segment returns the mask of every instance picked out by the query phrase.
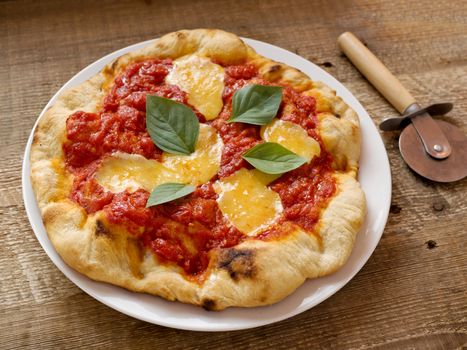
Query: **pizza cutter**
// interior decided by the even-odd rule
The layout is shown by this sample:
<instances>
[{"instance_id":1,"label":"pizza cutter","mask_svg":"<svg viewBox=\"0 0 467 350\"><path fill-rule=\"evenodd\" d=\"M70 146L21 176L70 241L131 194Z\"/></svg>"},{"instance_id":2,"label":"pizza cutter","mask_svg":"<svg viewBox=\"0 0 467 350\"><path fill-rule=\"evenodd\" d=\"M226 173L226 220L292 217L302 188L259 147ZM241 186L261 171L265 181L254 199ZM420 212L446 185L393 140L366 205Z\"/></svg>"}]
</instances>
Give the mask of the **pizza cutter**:
<instances>
[{"instance_id":1,"label":"pizza cutter","mask_svg":"<svg viewBox=\"0 0 467 350\"><path fill-rule=\"evenodd\" d=\"M414 98L403 86L399 81L370 50L366 47L350 32L345 32L338 37L338 44L341 50L357 68L393 106L401 113L403 117L389 118L382 121L379 126L382 131L402 130L399 140L399 148L403 158L410 168L420 175L428 179L439 182L451 182L460 180L467 176L467 138L459 128L445 121L432 119L432 116L438 116L449 112L452 108L452 104L448 103L434 104L424 108L419 105Z\"/></svg>"}]
</instances>

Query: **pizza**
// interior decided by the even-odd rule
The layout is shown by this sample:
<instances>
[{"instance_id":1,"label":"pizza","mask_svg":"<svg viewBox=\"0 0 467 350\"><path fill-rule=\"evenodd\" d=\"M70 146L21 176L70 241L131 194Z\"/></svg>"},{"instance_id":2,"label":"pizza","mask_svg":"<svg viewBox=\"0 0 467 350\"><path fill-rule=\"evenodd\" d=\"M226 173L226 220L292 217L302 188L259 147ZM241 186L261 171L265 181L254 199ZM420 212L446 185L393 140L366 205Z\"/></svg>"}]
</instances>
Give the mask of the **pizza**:
<instances>
[{"instance_id":1,"label":"pizza","mask_svg":"<svg viewBox=\"0 0 467 350\"><path fill-rule=\"evenodd\" d=\"M296 69L261 56L234 34L212 29L174 31L154 41L142 49L123 55L87 81L61 94L40 119L35 131L30 155L32 184L46 231L57 252L69 266L92 279L172 300L201 306L208 310L221 310L228 307L253 307L275 303L289 295L306 280L333 273L348 259L365 215L365 197L357 180L360 145L359 121L357 115L333 90Z\"/></svg>"}]
</instances>

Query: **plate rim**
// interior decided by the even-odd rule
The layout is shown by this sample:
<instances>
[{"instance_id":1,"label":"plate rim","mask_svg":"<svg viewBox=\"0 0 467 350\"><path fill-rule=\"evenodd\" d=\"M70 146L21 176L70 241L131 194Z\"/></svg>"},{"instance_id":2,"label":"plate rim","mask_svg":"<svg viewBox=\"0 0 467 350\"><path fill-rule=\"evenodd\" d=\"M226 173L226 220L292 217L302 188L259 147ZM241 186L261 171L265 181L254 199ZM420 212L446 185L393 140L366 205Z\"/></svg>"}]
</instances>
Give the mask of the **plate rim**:
<instances>
[{"instance_id":1,"label":"plate rim","mask_svg":"<svg viewBox=\"0 0 467 350\"><path fill-rule=\"evenodd\" d=\"M123 307L119 303L100 295L95 289L82 284L74 275L78 274L89 280L91 285L96 284L104 284L114 288L122 289L123 288L102 282L93 281L69 267L57 254L54 247L50 248L55 252L50 252L45 243L51 243L40 219L40 223L35 222L33 210L39 211L30 180L30 167L29 154L34 132L40 119L61 93L66 90L93 76L95 73L86 76L86 71L92 68L100 67L110 62L123 54L134 50L149 44L155 39L148 40L133 44L110 53L96 60L82 69L61 86L59 90L52 96L40 113L33 126L25 148L22 165L22 192L25 209L32 229L42 248L54 264L73 284L98 301L109 307L129 316L154 324L178 329L198 331L228 331L254 328L277 322L297 315L312 308L330 297L342 288L352 279L356 276L373 254L385 229L388 217L392 194L392 178L388 156L382 138L367 112L353 94L340 82L327 72L311 62L300 56L281 47L257 40L241 37L245 42L256 50L267 49L275 51L274 56L284 55L304 65L310 66L310 70L319 71L326 79L325 84L347 96L343 100L355 110L359 117L360 125L364 120L372 133L376 137L377 146L382 149L384 154L379 165L385 168L386 182L382 187L386 189L386 197L379 214L379 224L376 233L372 232L375 240L373 245L366 252L366 257L359 259L352 272L329 291L325 291L323 295L319 297L308 305L301 305L290 312L266 319L248 323L244 320L238 324L229 325L222 323L209 323L210 327L205 324L200 326L187 323L179 323L162 319L155 320L151 318ZM236 309L243 313L248 314L260 309L272 308L281 302L272 305L254 308L230 308L225 311L217 312L205 312L210 315L206 318L216 321L228 310ZM368 213L358 235L362 234L363 227L368 219ZM350 257L348 261L336 272L328 276L336 274L349 263ZM292 298L299 288L283 300ZM139 297L140 293L127 292ZM192 305L182 304L188 307L200 308ZM44 241L40 234L45 235ZM289 62L283 62L293 67ZM263 53L258 52L264 56L269 57ZM304 284L312 280L307 279ZM281 61L275 58L270 58L274 60ZM353 250L357 249L354 245ZM363 152L363 143L361 148Z\"/></svg>"}]
</instances>

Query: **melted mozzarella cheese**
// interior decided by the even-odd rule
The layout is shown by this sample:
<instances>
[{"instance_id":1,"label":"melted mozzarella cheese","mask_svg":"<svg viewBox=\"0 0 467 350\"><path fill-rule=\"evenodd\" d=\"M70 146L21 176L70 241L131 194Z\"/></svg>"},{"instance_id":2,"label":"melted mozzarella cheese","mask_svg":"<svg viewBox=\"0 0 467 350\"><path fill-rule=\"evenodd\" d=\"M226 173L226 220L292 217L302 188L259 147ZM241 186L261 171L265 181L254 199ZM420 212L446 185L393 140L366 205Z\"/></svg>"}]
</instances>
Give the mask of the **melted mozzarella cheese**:
<instances>
[{"instance_id":1,"label":"melted mozzarella cheese","mask_svg":"<svg viewBox=\"0 0 467 350\"><path fill-rule=\"evenodd\" d=\"M172 70L166 78L166 82L170 84L179 86L184 91L188 93L188 102L201 112L205 116L207 120L211 120L217 117L223 106L222 94L224 87L224 70L221 66L214 63L208 58L192 54L181 58L174 61Z\"/></svg>"},{"instance_id":2,"label":"melted mozzarella cheese","mask_svg":"<svg viewBox=\"0 0 467 350\"><path fill-rule=\"evenodd\" d=\"M273 180L276 177L265 176L257 170L248 170L243 168L228 177L218 181L214 185L214 189L219 196L217 200L219 207L222 212L233 225L243 233L251 236L256 234L261 229L274 222L279 216L283 209L279 195L267 187L267 183Z\"/></svg>"},{"instance_id":3,"label":"melted mozzarella cheese","mask_svg":"<svg viewBox=\"0 0 467 350\"><path fill-rule=\"evenodd\" d=\"M221 139L215 129L205 124L200 124L200 133L195 151L190 155L179 155L164 153L162 163L168 168L182 176L185 183L192 183L192 179L197 184L208 182L212 177L216 175L219 170L223 144Z\"/></svg>"},{"instance_id":4,"label":"melted mozzarella cheese","mask_svg":"<svg viewBox=\"0 0 467 350\"><path fill-rule=\"evenodd\" d=\"M261 132L261 136L265 141L278 143L291 151L305 158L308 162L315 156L320 156L320 146L318 142L307 134L307 132L300 126L294 123L287 121L283 121L275 118L272 122L267 125L262 127Z\"/></svg>"},{"instance_id":5,"label":"melted mozzarella cheese","mask_svg":"<svg viewBox=\"0 0 467 350\"><path fill-rule=\"evenodd\" d=\"M208 181L219 171L222 149L222 140L216 133L215 129L205 124L200 124L200 131L197 144L193 153L189 156L168 154L164 152L161 162L144 158L143 156L118 152L103 161L96 175L97 182L107 189L115 193L123 191L127 189L132 192L140 188L150 191L155 187L163 183L172 182L184 183L198 185Z\"/></svg>"},{"instance_id":6,"label":"melted mozzarella cheese","mask_svg":"<svg viewBox=\"0 0 467 350\"><path fill-rule=\"evenodd\" d=\"M150 191L155 187L165 182L179 182L179 175L167 168L161 163L154 160L149 160L140 155L122 153L118 152L104 160L99 169L96 175L97 182L105 188L113 192L120 192L127 189L131 192L135 191L140 188Z\"/></svg>"}]
</instances>

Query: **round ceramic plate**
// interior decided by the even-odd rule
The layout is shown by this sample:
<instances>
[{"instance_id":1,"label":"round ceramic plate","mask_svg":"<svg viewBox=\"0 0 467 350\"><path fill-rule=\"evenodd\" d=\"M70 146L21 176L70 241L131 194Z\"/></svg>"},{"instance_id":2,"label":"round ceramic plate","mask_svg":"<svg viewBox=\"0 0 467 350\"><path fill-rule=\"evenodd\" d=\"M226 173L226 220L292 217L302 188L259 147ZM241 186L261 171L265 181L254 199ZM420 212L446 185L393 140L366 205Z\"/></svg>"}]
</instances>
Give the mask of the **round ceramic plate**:
<instances>
[{"instance_id":1,"label":"round ceramic plate","mask_svg":"<svg viewBox=\"0 0 467 350\"><path fill-rule=\"evenodd\" d=\"M28 217L38 240L52 261L69 279L84 291L106 305L128 315L152 323L182 329L204 331L224 331L251 328L272 323L291 317L307 310L328 298L340 289L357 274L372 254L380 239L387 220L391 197L391 177L388 159L383 143L377 130L370 117L358 101L343 85L322 69L301 57L288 51L272 45L251 39L243 39L261 55L299 69L315 80L322 81L335 90L359 115L361 124L362 150L360 163L359 180L366 195L368 210L365 221L357 237L353 251L348 261L342 268L332 275L307 281L292 294L280 302L271 306L255 308L232 308L219 312L208 312L200 307L174 302L170 302L154 296L132 292L106 283L96 282L77 272L64 263L48 239L32 189L29 175L30 171L29 155L34 129L31 133L25 151L22 174L23 196ZM124 53L142 48L151 41L147 41L121 49L102 58L85 68L66 83L53 97L45 107L40 116L56 101L57 96L64 91L81 83L99 72L106 65Z\"/></svg>"}]
</instances>

